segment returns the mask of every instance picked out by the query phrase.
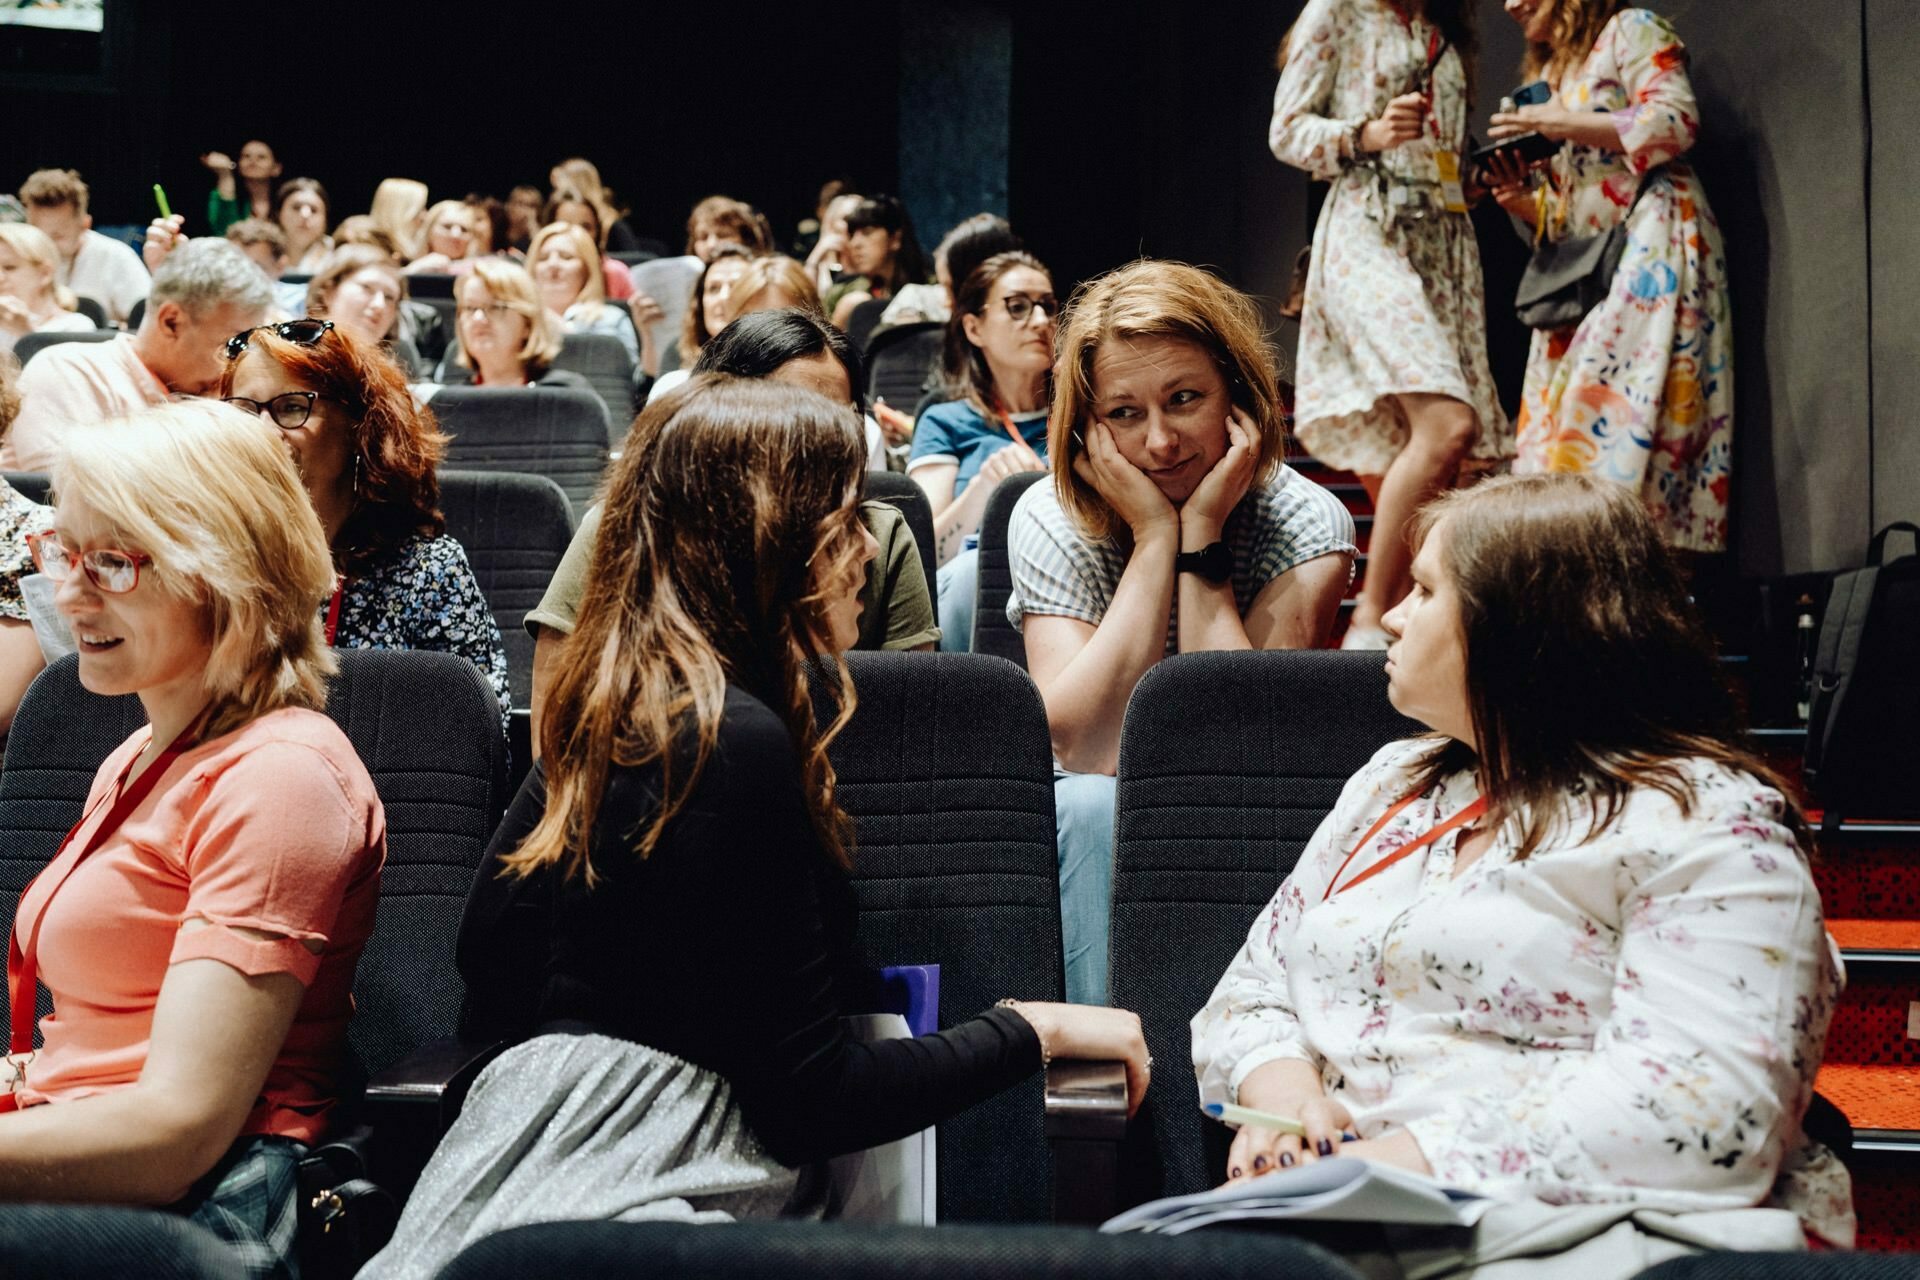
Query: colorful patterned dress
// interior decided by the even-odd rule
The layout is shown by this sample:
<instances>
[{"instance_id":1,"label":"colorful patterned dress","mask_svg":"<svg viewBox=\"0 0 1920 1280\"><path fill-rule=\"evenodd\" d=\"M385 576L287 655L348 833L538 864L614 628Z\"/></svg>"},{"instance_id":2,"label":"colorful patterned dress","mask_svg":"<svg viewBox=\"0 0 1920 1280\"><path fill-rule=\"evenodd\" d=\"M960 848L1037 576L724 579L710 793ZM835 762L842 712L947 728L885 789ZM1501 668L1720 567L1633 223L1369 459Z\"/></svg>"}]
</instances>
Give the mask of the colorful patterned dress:
<instances>
[{"instance_id":1,"label":"colorful patterned dress","mask_svg":"<svg viewBox=\"0 0 1920 1280\"><path fill-rule=\"evenodd\" d=\"M1422 19L1406 20L1384 0L1310 0L1291 32L1268 137L1276 158L1333 184L1316 228L1297 353L1296 433L1314 456L1331 466L1371 475L1382 475L1407 441L1407 427L1390 396L1426 392L1456 398L1476 410L1480 429L1471 456L1492 460L1512 455L1512 435L1488 366L1482 267L1470 218L1443 210L1433 157L1441 143L1464 155L1468 112L1464 67L1456 50L1446 49L1432 75L1434 116L1424 137L1370 157L1357 149L1358 130L1416 82L1428 59L1434 28Z\"/></svg>"},{"instance_id":2,"label":"colorful patterned dress","mask_svg":"<svg viewBox=\"0 0 1920 1280\"><path fill-rule=\"evenodd\" d=\"M1684 48L1670 23L1646 9L1627 9L1609 21L1584 64L1556 87L1563 104L1573 110L1607 110L1626 148L1624 153L1570 145L1552 162L1548 234L1556 238L1606 232L1630 212L1629 242L1607 297L1575 328L1535 332L1517 424L1520 472L1591 472L1637 489L1675 546L1699 552L1726 549L1733 405L1732 336L1723 241L1699 179L1679 158L1693 146L1699 122ZM1664 165L1634 207L1642 175Z\"/></svg>"}]
</instances>

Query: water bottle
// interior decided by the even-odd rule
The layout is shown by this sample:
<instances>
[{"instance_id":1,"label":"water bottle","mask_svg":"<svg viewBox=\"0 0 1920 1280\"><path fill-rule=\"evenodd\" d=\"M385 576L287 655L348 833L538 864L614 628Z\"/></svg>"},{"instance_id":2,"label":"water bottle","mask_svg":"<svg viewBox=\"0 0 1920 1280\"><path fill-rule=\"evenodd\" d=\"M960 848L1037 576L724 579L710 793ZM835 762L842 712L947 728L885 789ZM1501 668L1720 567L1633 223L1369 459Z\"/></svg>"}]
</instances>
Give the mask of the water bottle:
<instances>
[{"instance_id":1,"label":"water bottle","mask_svg":"<svg viewBox=\"0 0 1920 1280\"><path fill-rule=\"evenodd\" d=\"M1812 596L1803 594L1796 603L1799 611L1796 623L1797 696L1796 703L1797 722L1803 725L1809 723L1814 686L1814 659L1816 640Z\"/></svg>"}]
</instances>

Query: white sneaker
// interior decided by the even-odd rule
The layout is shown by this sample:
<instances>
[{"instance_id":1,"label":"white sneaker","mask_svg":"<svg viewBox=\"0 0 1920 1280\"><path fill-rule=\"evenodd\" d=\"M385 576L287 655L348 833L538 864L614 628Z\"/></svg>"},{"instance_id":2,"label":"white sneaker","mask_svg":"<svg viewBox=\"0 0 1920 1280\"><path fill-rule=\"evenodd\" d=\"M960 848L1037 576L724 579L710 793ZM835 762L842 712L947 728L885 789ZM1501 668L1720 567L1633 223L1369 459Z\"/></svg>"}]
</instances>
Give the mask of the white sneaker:
<instances>
[{"instance_id":1,"label":"white sneaker","mask_svg":"<svg viewBox=\"0 0 1920 1280\"><path fill-rule=\"evenodd\" d=\"M1389 647L1391 636L1380 627L1349 627L1340 645L1341 650L1358 651L1384 651Z\"/></svg>"}]
</instances>

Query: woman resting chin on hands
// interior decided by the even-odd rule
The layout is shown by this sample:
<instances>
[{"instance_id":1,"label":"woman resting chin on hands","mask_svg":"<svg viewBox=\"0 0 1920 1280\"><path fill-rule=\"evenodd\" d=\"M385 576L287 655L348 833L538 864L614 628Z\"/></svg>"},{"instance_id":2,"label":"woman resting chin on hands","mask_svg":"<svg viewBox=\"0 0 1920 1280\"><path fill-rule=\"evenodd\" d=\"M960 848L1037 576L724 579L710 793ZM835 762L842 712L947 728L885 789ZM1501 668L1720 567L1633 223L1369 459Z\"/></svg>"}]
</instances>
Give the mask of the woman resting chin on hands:
<instances>
[{"instance_id":1,"label":"woman resting chin on hands","mask_svg":"<svg viewBox=\"0 0 1920 1280\"><path fill-rule=\"evenodd\" d=\"M1804 819L1770 770L1751 754L1676 559L1635 494L1608 481L1582 476L1512 476L1440 499L1417 520L1412 592L1385 615L1390 702L1432 732L1385 746L1352 778L1191 1026L1201 1103L1229 1102L1300 1119L1307 1139L1241 1130L1224 1171L1230 1181L1333 1155L1397 1165L1499 1201L1623 1205L1677 1214L1767 1206L1792 1211L1806 1230L1843 1247L1854 1235L1847 1170L1801 1128L1843 973L1821 917Z\"/></svg>"},{"instance_id":2,"label":"woman resting chin on hands","mask_svg":"<svg viewBox=\"0 0 1920 1280\"><path fill-rule=\"evenodd\" d=\"M1285 408L1252 302L1208 273L1182 264L1148 261L1115 271L1084 288L1062 317L1048 443L1054 482L1030 487L1013 510L1008 536L1013 587L1007 618L1022 629L1029 668L1046 705L1057 767L1056 804L1069 999L1104 1003L1114 781L1122 715L1135 684L1160 659L1175 652L1312 647L1325 642L1348 582L1355 549L1352 519L1333 495L1282 466Z\"/></svg>"}]
</instances>

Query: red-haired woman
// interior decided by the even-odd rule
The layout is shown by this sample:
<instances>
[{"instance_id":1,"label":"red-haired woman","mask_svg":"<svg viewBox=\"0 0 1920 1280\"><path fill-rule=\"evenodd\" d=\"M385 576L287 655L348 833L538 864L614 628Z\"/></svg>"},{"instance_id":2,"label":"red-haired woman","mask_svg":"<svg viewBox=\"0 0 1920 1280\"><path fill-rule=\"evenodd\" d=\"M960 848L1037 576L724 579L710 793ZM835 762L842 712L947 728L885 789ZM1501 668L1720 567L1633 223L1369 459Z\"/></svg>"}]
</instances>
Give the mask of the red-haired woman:
<instances>
[{"instance_id":1,"label":"red-haired woman","mask_svg":"<svg viewBox=\"0 0 1920 1280\"><path fill-rule=\"evenodd\" d=\"M292 454L329 539L339 579L324 608L327 639L337 648L441 650L469 658L488 680L499 699L504 719L510 707L506 660L498 627L459 542L445 535L436 472L446 443L429 411L415 404L400 368L377 348L323 320L305 319L243 332L230 339L220 395L277 428Z\"/></svg>"}]
</instances>

